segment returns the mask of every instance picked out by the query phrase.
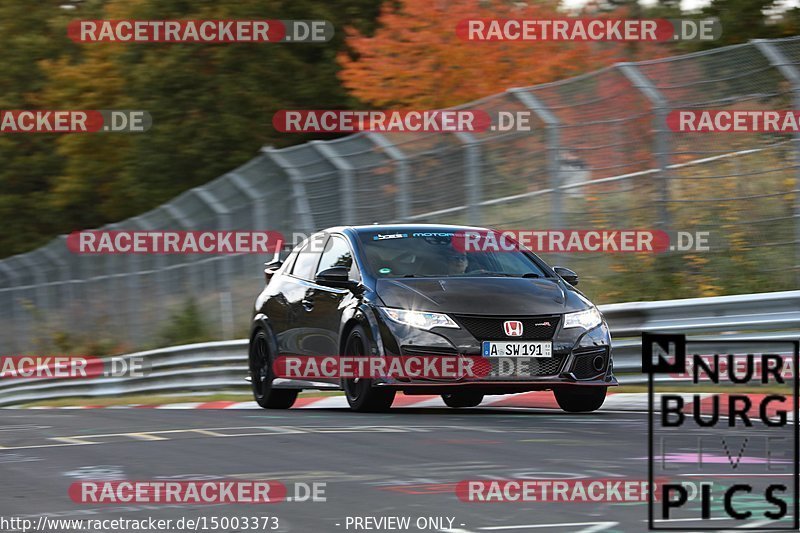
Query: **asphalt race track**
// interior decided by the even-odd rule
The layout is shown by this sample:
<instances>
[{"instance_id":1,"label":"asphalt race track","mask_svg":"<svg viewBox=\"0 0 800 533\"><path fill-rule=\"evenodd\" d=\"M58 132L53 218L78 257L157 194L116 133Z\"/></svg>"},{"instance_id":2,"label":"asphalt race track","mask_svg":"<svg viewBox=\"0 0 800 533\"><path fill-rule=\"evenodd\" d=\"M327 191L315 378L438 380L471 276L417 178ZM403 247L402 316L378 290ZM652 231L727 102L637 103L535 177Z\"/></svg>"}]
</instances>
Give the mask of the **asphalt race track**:
<instances>
[{"instance_id":1,"label":"asphalt race track","mask_svg":"<svg viewBox=\"0 0 800 533\"><path fill-rule=\"evenodd\" d=\"M452 485L464 479L588 477L626 477L646 480L646 417L644 413L604 411L589 415L568 415L555 410L484 408L462 410L398 407L388 414L357 414L342 409L274 411L254 410L6 410L0 411L0 461L3 473L1 516L78 518L236 516L278 516L280 531L346 531L346 516L398 516L454 518L450 531L639 531L645 529L647 504L545 503L473 503L459 501ZM268 505L89 505L72 503L66 491L77 480L126 479L212 479L217 478L278 480L289 486L294 482L325 482L326 502L284 502Z\"/></svg>"},{"instance_id":2,"label":"asphalt race track","mask_svg":"<svg viewBox=\"0 0 800 533\"><path fill-rule=\"evenodd\" d=\"M1 515L32 518L127 518L278 517L277 531L355 531L352 517L410 516L413 531L486 532L490 531L579 532L646 531L647 503L533 502L474 503L459 500L453 485L466 479L605 478L647 480L647 413L640 411L603 410L592 414L571 415L552 409L495 408L454 409L438 408L395 408L388 414L359 414L340 409L247 410L162 410L150 409L0 410ZM229 479L281 481L292 491L295 483L325 483L325 502L292 501L263 505L76 504L68 497L68 487L77 480L144 480ZM441 519L419 528L413 525L421 516ZM230 528L215 531L248 531Z\"/></svg>"}]
</instances>

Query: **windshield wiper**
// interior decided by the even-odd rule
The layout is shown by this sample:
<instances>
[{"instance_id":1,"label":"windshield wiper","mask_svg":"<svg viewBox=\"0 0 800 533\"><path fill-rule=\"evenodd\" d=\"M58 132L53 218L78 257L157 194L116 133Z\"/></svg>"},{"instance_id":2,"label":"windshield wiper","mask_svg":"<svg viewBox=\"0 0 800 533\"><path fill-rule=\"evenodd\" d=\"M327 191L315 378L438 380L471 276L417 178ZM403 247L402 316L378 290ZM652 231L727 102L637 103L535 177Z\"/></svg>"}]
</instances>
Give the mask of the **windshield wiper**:
<instances>
[{"instance_id":1,"label":"windshield wiper","mask_svg":"<svg viewBox=\"0 0 800 533\"><path fill-rule=\"evenodd\" d=\"M529 272L521 275L517 274L504 273L500 272L486 272L482 275L497 277L501 277L524 278L539 278L541 277L538 273Z\"/></svg>"}]
</instances>

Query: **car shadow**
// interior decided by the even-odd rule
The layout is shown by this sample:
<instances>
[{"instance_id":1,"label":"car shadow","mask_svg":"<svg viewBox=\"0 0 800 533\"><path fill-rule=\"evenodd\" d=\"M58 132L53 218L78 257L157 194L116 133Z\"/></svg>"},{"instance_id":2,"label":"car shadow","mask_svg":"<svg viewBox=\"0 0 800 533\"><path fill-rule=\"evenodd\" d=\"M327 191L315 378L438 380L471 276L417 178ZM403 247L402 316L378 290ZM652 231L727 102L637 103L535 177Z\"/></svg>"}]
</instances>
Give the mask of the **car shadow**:
<instances>
[{"instance_id":1,"label":"car shadow","mask_svg":"<svg viewBox=\"0 0 800 533\"><path fill-rule=\"evenodd\" d=\"M371 413L364 413L352 411L347 408L330 408L324 410L329 412L348 413L356 416L360 415L381 416L408 415L423 416L421 415L443 416L443 415L464 417L477 416L517 416L528 417L532 416L547 417L558 416L581 417L590 417L607 416L617 414L606 411L598 411L586 413L570 413L557 409L520 407L478 407L468 408L416 407L394 407L385 412Z\"/></svg>"}]
</instances>

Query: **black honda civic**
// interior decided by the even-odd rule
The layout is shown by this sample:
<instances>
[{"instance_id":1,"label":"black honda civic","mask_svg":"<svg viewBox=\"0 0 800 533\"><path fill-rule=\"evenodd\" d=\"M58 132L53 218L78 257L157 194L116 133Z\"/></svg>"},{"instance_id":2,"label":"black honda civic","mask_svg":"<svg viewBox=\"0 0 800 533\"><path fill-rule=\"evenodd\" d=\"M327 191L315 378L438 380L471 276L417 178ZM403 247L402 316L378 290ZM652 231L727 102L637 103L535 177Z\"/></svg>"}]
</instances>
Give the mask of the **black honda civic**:
<instances>
[{"instance_id":1,"label":"black honda civic","mask_svg":"<svg viewBox=\"0 0 800 533\"><path fill-rule=\"evenodd\" d=\"M504 249L477 248L468 250L459 239L467 233L491 231L480 228L444 225L373 225L329 228L306 239L282 261L277 259L265 266L266 285L255 301L249 348L250 379L255 399L261 407L283 409L291 407L302 389L342 389L353 411L377 411L389 409L398 390L406 394L439 394L450 408L479 406L484 396L551 389L559 406L567 412L591 412L603 405L608 387L618 385L613 373L609 328L600 312L577 288L578 276L569 269L548 266L539 256L521 246ZM434 377L398 377L388 376L299 379L276 376L275 363L279 357L341 356L482 358L491 367L501 359L534 361L511 372L492 371L480 376Z\"/></svg>"}]
</instances>

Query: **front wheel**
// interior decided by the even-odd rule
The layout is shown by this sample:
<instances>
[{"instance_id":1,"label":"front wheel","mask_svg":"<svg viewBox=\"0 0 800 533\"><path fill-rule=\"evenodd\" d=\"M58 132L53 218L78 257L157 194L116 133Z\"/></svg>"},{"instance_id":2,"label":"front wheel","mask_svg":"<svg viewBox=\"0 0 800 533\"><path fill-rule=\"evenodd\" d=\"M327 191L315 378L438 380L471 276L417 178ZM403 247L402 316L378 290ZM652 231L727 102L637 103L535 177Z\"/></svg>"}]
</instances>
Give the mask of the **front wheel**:
<instances>
[{"instance_id":1,"label":"front wheel","mask_svg":"<svg viewBox=\"0 0 800 533\"><path fill-rule=\"evenodd\" d=\"M364 412L379 412L389 410L394 400L396 392L394 390L372 387L372 380L362 378L342 379L342 385L348 404L353 411ZM367 347L367 337L363 329L359 324L350 332L345 345L344 356L364 356L368 354Z\"/></svg>"},{"instance_id":2,"label":"front wheel","mask_svg":"<svg viewBox=\"0 0 800 533\"><path fill-rule=\"evenodd\" d=\"M476 407L483 401L484 395L478 392L456 392L440 395L447 406L453 408Z\"/></svg>"},{"instance_id":3,"label":"front wheel","mask_svg":"<svg viewBox=\"0 0 800 533\"><path fill-rule=\"evenodd\" d=\"M251 342L249 360L252 390L255 400L260 407L272 409L289 409L295 402L300 390L294 389L279 389L273 388L272 384L274 377L272 369L272 359L266 332L259 330L254 336Z\"/></svg>"},{"instance_id":4,"label":"front wheel","mask_svg":"<svg viewBox=\"0 0 800 533\"><path fill-rule=\"evenodd\" d=\"M607 387L599 386L565 386L554 389L555 399L563 411L576 413L581 412L591 412L600 408L603 404L606 397Z\"/></svg>"}]
</instances>

